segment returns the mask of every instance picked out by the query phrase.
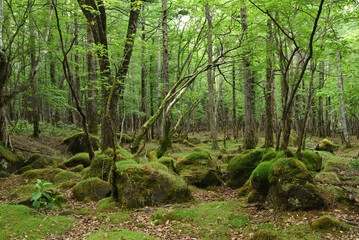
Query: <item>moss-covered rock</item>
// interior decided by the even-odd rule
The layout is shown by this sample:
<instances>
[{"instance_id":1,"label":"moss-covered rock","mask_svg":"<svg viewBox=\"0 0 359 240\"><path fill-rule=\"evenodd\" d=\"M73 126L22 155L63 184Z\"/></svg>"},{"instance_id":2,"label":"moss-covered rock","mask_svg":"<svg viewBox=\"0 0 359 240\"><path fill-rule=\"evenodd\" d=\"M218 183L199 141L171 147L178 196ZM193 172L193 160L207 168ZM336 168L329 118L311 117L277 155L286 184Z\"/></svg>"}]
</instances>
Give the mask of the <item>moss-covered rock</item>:
<instances>
[{"instance_id":1,"label":"moss-covered rock","mask_svg":"<svg viewBox=\"0 0 359 240\"><path fill-rule=\"evenodd\" d=\"M124 164L125 161L121 161L116 164L118 169L116 177L118 196L119 201L122 207L127 208L134 208L157 205L167 203L185 202L192 199L191 194L185 181L171 172L163 165L159 163L150 163L144 164L130 163Z\"/></svg>"},{"instance_id":2,"label":"moss-covered rock","mask_svg":"<svg viewBox=\"0 0 359 240\"><path fill-rule=\"evenodd\" d=\"M103 180L107 181L110 171L112 165L112 161L113 157L102 154L95 157L92 162L89 169L88 174L89 177L97 177Z\"/></svg>"},{"instance_id":3,"label":"moss-covered rock","mask_svg":"<svg viewBox=\"0 0 359 240\"><path fill-rule=\"evenodd\" d=\"M110 195L111 189L110 184L98 178L90 178L83 180L75 185L72 190L74 196L77 200L82 201L88 202L89 201L98 201Z\"/></svg>"},{"instance_id":4,"label":"moss-covered rock","mask_svg":"<svg viewBox=\"0 0 359 240\"><path fill-rule=\"evenodd\" d=\"M340 148L338 147L340 146L335 145L334 143L327 139L324 139L318 143L315 148L315 150L321 151L325 151L333 153Z\"/></svg>"},{"instance_id":5,"label":"moss-covered rock","mask_svg":"<svg viewBox=\"0 0 359 240\"><path fill-rule=\"evenodd\" d=\"M8 173L12 173L21 168L24 164L24 158L15 152L11 152L10 149L9 149L5 147L0 143L0 171L3 171Z\"/></svg>"},{"instance_id":6,"label":"moss-covered rock","mask_svg":"<svg viewBox=\"0 0 359 240\"><path fill-rule=\"evenodd\" d=\"M61 184L65 182L77 182L81 179L81 175L77 173L66 171L62 171L55 175L53 179L52 180L53 183L59 185L57 184Z\"/></svg>"},{"instance_id":7,"label":"moss-covered rock","mask_svg":"<svg viewBox=\"0 0 359 240\"><path fill-rule=\"evenodd\" d=\"M147 153L148 161L151 162L157 162L158 160L156 151L151 151Z\"/></svg>"},{"instance_id":8,"label":"moss-covered rock","mask_svg":"<svg viewBox=\"0 0 359 240\"><path fill-rule=\"evenodd\" d=\"M177 172L181 177L185 179L187 183L200 187L204 188L209 186L220 185L221 183L221 173L218 164L216 160L212 159L209 153L205 151L197 152L191 153L179 159L176 163L175 168Z\"/></svg>"},{"instance_id":9,"label":"moss-covered rock","mask_svg":"<svg viewBox=\"0 0 359 240\"><path fill-rule=\"evenodd\" d=\"M55 175L61 172L63 172L63 170L58 168L47 168L43 169L35 169L24 172L21 176L25 179L32 180L36 179L47 180L52 181Z\"/></svg>"},{"instance_id":10,"label":"moss-covered rock","mask_svg":"<svg viewBox=\"0 0 359 240\"><path fill-rule=\"evenodd\" d=\"M168 157L162 157L157 161L160 163L164 165L170 170L175 172L176 170L175 171L175 166L176 162L174 158Z\"/></svg>"},{"instance_id":11,"label":"moss-covered rock","mask_svg":"<svg viewBox=\"0 0 359 240\"><path fill-rule=\"evenodd\" d=\"M14 191L10 194L10 200L15 204L20 204L28 206L32 206L32 201L31 203L30 199L32 195L36 190L35 185L33 184L27 184L29 185L25 185L21 186ZM49 189L52 193L52 195L56 195L59 194L56 190L56 189L51 188L47 188L48 191Z\"/></svg>"},{"instance_id":12,"label":"moss-covered rock","mask_svg":"<svg viewBox=\"0 0 359 240\"><path fill-rule=\"evenodd\" d=\"M75 167L71 169L70 170L70 171L78 173L81 173L84 169L84 168L83 164L79 164L81 165L78 165Z\"/></svg>"},{"instance_id":13,"label":"moss-covered rock","mask_svg":"<svg viewBox=\"0 0 359 240\"><path fill-rule=\"evenodd\" d=\"M314 179L316 181L323 183L331 184L340 183L340 180L335 172L321 172L317 174Z\"/></svg>"},{"instance_id":14,"label":"moss-covered rock","mask_svg":"<svg viewBox=\"0 0 359 240\"><path fill-rule=\"evenodd\" d=\"M345 170L349 168L348 166L349 165L343 162L329 161L328 161L323 170L324 171L326 172L337 171Z\"/></svg>"},{"instance_id":15,"label":"moss-covered rock","mask_svg":"<svg viewBox=\"0 0 359 240\"><path fill-rule=\"evenodd\" d=\"M96 207L96 211L99 212L112 212L116 211L120 208L120 204L117 202L111 197L106 197L108 198L104 198L97 203Z\"/></svg>"},{"instance_id":16,"label":"moss-covered rock","mask_svg":"<svg viewBox=\"0 0 359 240\"><path fill-rule=\"evenodd\" d=\"M11 174L1 170L0 173L0 178L6 178L11 176Z\"/></svg>"},{"instance_id":17,"label":"moss-covered rock","mask_svg":"<svg viewBox=\"0 0 359 240\"><path fill-rule=\"evenodd\" d=\"M121 143L132 143L133 141L133 137L132 137L126 133L117 133L116 135L119 140L121 140Z\"/></svg>"},{"instance_id":18,"label":"moss-covered rock","mask_svg":"<svg viewBox=\"0 0 359 240\"><path fill-rule=\"evenodd\" d=\"M37 153L31 155L27 162L25 162L25 166L23 167L18 171L20 174L25 172L26 171L34 169L39 169L46 168L50 167L55 168L60 160L52 157Z\"/></svg>"},{"instance_id":19,"label":"moss-covered rock","mask_svg":"<svg viewBox=\"0 0 359 240\"><path fill-rule=\"evenodd\" d=\"M82 152L84 153L79 153L67 160L63 163L66 167L74 167L81 164L85 167L87 167L91 165L91 161L88 153Z\"/></svg>"},{"instance_id":20,"label":"moss-covered rock","mask_svg":"<svg viewBox=\"0 0 359 240\"><path fill-rule=\"evenodd\" d=\"M346 224L338 220L332 216L328 215L324 215L313 221L311 225L312 229L317 230L345 230L349 229L349 226Z\"/></svg>"},{"instance_id":21,"label":"moss-covered rock","mask_svg":"<svg viewBox=\"0 0 359 240\"><path fill-rule=\"evenodd\" d=\"M267 230L264 229L256 231L250 239L251 240L278 240L279 238L275 232L271 230Z\"/></svg>"},{"instance_id":22,"label":"moss-covered rock","mask_svg":"<svg viewBox=\"0 0 359 240\"><path fill-rule=\"evenodd\" d=\"M269 174L268 178L270 186L268 193L268 197L271 205L275 208L281 210L288 210L290 211L299 210L323 209L326 205L323 198L318 192L315 186L311 175L304 164L296 158L283 158L275 160Z\"/></svg>"},{"instance_id":23,"label":"moss-covered rock","mask_svg":"<svg viewBox=\"0 0 359 240\"><path fill-rule=\"evenodd\" d=\"M249 178L252 172L257 166L259 164L265 153L265 149L256 149L252 150L247 150L242 153L239 155L231 159L228 165L228 178L227 185L232 188L238 188L244 185L245 183Z\"/></svg>"},{"instance_id":24,"label":"moss-covered rock","mask_svg":"<svg viewBox=\"0 0 359 240\"><path fill-rule=\"evenodd\" d=\"M122 147L120 146L116 146L116 154L117 160L123 160L132 158L132 154L126 150ZM108 148L101 154L111 156L112 158L114 151L113 153L113 148ZM98 155L100 155L99 153Z\"/></svg>"},{"instance_id":25,"label":"moss-covered rock","mask_svg":"<svg viewBox=\"0 0 359 240\"><path fill-rule=\"evenodd\" d=\"M83 132L79 132L63 140L63 145L64 143L67 147L67 150L71 152L73 154L75 154L83 152L88 152L88 149L84 139L84 134ZM98 137L95 136L90 134L90 139L92 146L94 150L98 150L100 147L99 141Z\"/></svg>"},{"instance_id":26,"label":"moss-covered rock","mask_svg":"<svg viewBox=\"0 0 359 240\"><path fill-rule=\"evenodd\" d=\"M318 153L314 153L313 151L309 150L305 150L299 153L296 153L296 157L306 165L307 169L311 171L315 171L319 172L320 171L322 167L322 163L323 159Z\"/></svg>"}]
</instances>

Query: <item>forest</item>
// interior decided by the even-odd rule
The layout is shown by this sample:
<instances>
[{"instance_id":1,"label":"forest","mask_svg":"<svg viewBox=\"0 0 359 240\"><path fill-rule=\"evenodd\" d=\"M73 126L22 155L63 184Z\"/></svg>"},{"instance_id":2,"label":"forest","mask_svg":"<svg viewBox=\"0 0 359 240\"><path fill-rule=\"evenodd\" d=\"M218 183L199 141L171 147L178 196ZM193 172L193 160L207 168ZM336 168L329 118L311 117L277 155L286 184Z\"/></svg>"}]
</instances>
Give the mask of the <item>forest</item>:
<instances>
[{"instance_id":1,"label":"forest","mask_svg":"<svg viewBox=\"0 0 359 240\"><path fill-rule=\"evenodd\" d=\"M128 239L237 239L260 240L293 239L359 239L359 0L65 0L0 0L0 239Z\"/></svg>"}]
</instances>

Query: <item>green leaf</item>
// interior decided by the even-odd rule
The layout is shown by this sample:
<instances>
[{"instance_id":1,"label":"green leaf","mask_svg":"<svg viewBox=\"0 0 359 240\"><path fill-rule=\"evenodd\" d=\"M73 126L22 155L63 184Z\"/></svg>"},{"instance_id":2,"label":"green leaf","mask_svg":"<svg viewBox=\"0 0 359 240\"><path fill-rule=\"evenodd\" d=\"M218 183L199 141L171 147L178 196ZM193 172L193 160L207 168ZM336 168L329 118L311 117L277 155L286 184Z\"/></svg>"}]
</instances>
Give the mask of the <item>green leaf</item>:
<instances>
[{"instance_id":1,"label":"green leaf","mask_svg":"<svg viewBox=\"0 0 359 240\"><path fill-rule=\"evenodd\" d=\"M42 195L42 193L40 192L34 192L31 197L30 200L31 201L37 201Z\"/></svg>"}]
</instances>

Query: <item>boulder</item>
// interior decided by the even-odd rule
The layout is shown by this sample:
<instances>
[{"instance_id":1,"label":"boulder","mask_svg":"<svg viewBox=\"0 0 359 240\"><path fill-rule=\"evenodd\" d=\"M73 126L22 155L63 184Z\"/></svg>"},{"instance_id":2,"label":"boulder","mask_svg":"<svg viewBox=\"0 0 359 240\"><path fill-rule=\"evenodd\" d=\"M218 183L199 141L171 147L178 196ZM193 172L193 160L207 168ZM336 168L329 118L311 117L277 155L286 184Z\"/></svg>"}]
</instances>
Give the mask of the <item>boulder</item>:
<instances>
[{"instance_id":1,"label":"boulder","mask_svg":"<svg viewBox=\"0 0 359 240\"><path fill-rule=\"evenodd\" d=\"M81 164L85 167L87 167L91 165L91 161L88 153L82 152L84 153L79 153L62 163L67 167L73 167L77 166Z\"/></svg>"},{"instance_id":2,"label":"boulder","mask_svg":"<svg viewBox=\"0 0 359 240\"><path fill-rule=\"evenodd\" d=\"M5 147L0 143L0 171L3 171L8 173L12 173L21 168L24 164L24 158L15 152L11 152L10 149L9 149Z\"/></svg>"},{"instance_id":3,"label":"boulder","mask_svg":"<svg viewBox=\"0 0 359 240\"><path fill-rule=\"evenodd\" d=\"M21 186L14 191L10 194L10 200L15 204L20 204L28 206L32 206L32 201L30 200L32 195L36 190L37 192L35 185L33 184L27 184L29 185L25 185ZM51 196L54 196L59 194L60 193L53 188L47 188L45 189L51 191Z\"/></svg>"},{"instance_id":4,"label":"boulder","mask_svg":"<svg viewBox=\"0 0 359 240\"><path fill-rule=\"evenodd\" d=\"M110 171L112 163L112 159L113 157L102 154L95 157L92 162L89 169L88 176L93 177L97 177L103 180L107 181Z\"/></svg>"},{"instance_id":5,"label":"boulder","mask_svg":"<svg viewBox=\"0 0 359 240\"><path fill-rule=\"evenodd\" d=\"M164 165L170 170L174 172L175 172L175 166L176 162L174 158L170 157L162 157L157 161L160 163Z\"/></svg>"},{"instance_id":6,"label":"boulder","mask_svg":"<svg viewBox=\"0 0 359 240\"><path fill-rule=\"evenodd\" d=\"M36 169L40 169L44 168L51 167L55 168L60 160L52 157L37 153L33 154L32 154L28 160L28 161L25 162L24 167L23 167L18 171L20 174L25 172L29 170Z\"/></svg>"},{"instance_id":7,"label":"boulder","mask_svg":"<svg viewBox=\"0 0 359 240\"><path fill-rule=\"evenodd\" d=\"M231 159L228 165L228 178L227 185L232 188L238 188L244 185L245 183L249 178L252 172L257 166L260 162L262 158L265 153L265 149L256 149L252 150L247 150L235 157Z\"/></svg>"},{"instance_id":8,"label":"boulder","mask_svg":"<svg viewBox=\"0 0 359 240\"><path fill-rule=\"evenodd\" d=\"M67 182L71 182L75 183L77 182L81 179L81 175L78 173L71 172L67 171L62 171L55 175L52 180L53 183L58 185Z\"/></svg>"},{"instance_id":9,"label":"boulder","mask_svg":"<svg viewBox=\"0 0 359 240\"><path fill-rule=\"evenodd\" d=\"M262 230L257 230L250 239L251 240L276 240L280 239L277 235L275 231L271 230L261 229Z\"/></svg>"},{"instance_id":10,"label":"boulder","mask_svg":"<svg viewBox=\"0 0 359 240\"><path fill-rule=\"evenodd\" d=\"M84 134L83 132L79 132L63 140L63 145L64 143L67 147L67 150L71 152L73 154L75 154L83 152L88 152L88 149L84 139ZM98 137L95 136L90 134L90 139L92 146L94 150L98 150L100 147L99 141Z\"/></svg>"},{"instance_id":11,"label":"boulder","mask_svg":"<svg viewBox=\"0 0 359 240\"><path fill-rule=\"evenodd\" d=\"M320 172L315 176L314 180L322 183L333 184L340 183L340 180L335 172Z\"/></svg>"},{"instance_id":12,"label":"boulder","mask_svg":"<svg viewBox=\"0 0 359 240\"><path fill-rule=\"evenodd\" d=\"M322 166L323 158L317 153L312 152L314 151L309 150L305 150L298 153L296 153L296 157L305 164L308 170L310 171L314 171L318 172L321 170Z\"/></svg>"},{"instance_id":13,"label":"boulder","mask_svg":"<svg viewBox=\"0 0 359 240\"><path fill-rule=\"evenodd\" d=\"M339 146L335 145L334 143L327 139L323 139L323 140L319 142L315 148L315 150L321 151L325 151L333 153L337 150L338 150Z\"/></svg>"},{"instance_id":14,"label":"boulder","mask_svg":"<svg viewBox=\"0 0 359 240\"><path fill-rule=\"evenodd\" d=\"M269 183L268 198L271 205L276 209L293 211L300 210L307 210L322 209L326 207L323 197L318 192L314 184L313 179L303 162L295 158L282 158L274 161L268 176Z\"/></svg>"},{"instance_id":15,"label":"boulder","mask_svg":"<svg viewBox=\"0 0 359 240\"><path fill-rule=\"evenodd\" d=\"M221 184L221 173L218 164L216 160L212 159L209 153L205 151L197 152L191 153L179 159L176 163L175 168L177 172L181 177L185 179L188 184L194 185L198 187L204 188L210 186L216 186Z\"/></svg>"},{"instance_id":16,"label":"boulder","mask_svg":"<svg viewBox=\"0 0 359 240\"><path fill-rule=\"evenodd\" d=\"M338 220L332 216L328 215L323 215L325 216L322 216L313 221L311 225L312 229L317 230L348 230L350 227L346 224L345 223Z\"/></svg>"},{"instance_id":17,"label":"boulder","mask_svg":"<svg viewBox=\"0 0 359 240\"><path fill-rule=\"evenodd\" d=\"M158 205L168 203L186 202L192 199L191 193L186 183L183 179L171 172L163 165L159 163L149 163L143 164L131 163L132 159L128 161L121 161L116 163L117 167L116 178L118 198L120 203L123 208L135 208Z\"/></svg>"},{"instance_id":18,"label":"boulder","mask_svg":"<svg viewBox=\"0 0 359 240\"><path fill-rule=\"evenodd\" d=\"M93 201L97 201L102 199L110 195L111 189L110 185L109 183L98 178L93 177L95 178L90 178L83 180L78 183L73 187L72 192L75 198L80 201L84 201L86 202Z\"/></svg>"},{"instance_id":19,"label":"boulder","mask_svg":"<svg viewBox=\"0 0 359 240\"><path fill-rule=\"evenodd\" d=\"M46 168L44 169L35 169L24 172L21 176L25 179L32 180L38 179L52 181L52 180L56 174L60 173L58 172L63 172L63 170L58 168Z\"/></svg>"}]
</instances>

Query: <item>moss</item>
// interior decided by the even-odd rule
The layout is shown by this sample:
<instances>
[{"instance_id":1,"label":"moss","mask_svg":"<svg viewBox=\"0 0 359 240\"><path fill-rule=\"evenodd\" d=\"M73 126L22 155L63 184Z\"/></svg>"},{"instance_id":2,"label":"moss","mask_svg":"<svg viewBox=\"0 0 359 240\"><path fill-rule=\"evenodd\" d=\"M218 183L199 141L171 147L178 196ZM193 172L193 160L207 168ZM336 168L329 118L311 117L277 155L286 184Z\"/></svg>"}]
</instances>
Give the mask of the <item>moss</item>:
<instances>
[{"instance_id":1,"label":"moss","mask_svg":"<svg viewBox=\"0 0 359 240\"><path fill-rule=\"evenodd\" d=\"M112 197L106 197L108 198L104 198L97 203L96 207L96 211L99 212L112 212L117 211L120 207L120 205L116 202L114 201Z\"/></svg>"},{"instance_id":2,"label":"moss","mask_svg":"<svg viewBox=\"0 0 359 240\"><path fill-rule=\"evenodd\" d=\"M295 158L280 158L274 162L273 166L268 177L269 182L273 183L274 182L278 181L278 179L284 179L290 181L303 175L310 175L304 163L303 163L299 160Z\"/></svg>"},{"instance_id":3,"label":"moss","mask_svg":"<svg viewBox=\"0 0 359 240\"><path fill-rule=\"evenodd\" d=\"M8 173L12 173L17 170L21 168L24 164L24 160L22 156L21 156L15 152L11 152L8 148L4 147L0 141L0 171L3 171Z\"/></svg>"},{"instance_id":4,"label":"moss","mask_svg":"<svg viewBox=\"0 0 359 240\"><path fill-rule=\"evenodd\" d=\"M148 152L147 156L150 163L151 162L157 162L158 160L156 151L152 151Z\"/></svg>"},{"instance_id":5,"label":"moss","mask_svg":"<svg viewBox=\"0 0 359 240\"><path fill-rule=\"evenodd\" d=\"M54 184L58 184L57 185L62 183L72 181L72 182L76 182L81 179L81 175L77 173L65 171L64 172L60 172L54 176L53 180L52 180Z\"/></svg>"},{"instance_id":6,"label":"moss","mask_svg":"<svg viewBox=\"0 0 359 240\"><path fill-rule=\"evenodd\" d=\"M116 155L118 160L121 160L128 159L132 157L132 154L126 150L122 147L120 146L116 146ZM108 148L101 154L109 156L113 157L113 148ZM99 153L98 155L100 155Z\"/></svg>"},{"instance_id":7,"label":"moss","mask_svg":"<svg viewBox=\"0 0 359 240\"><path fill-rule=\"evenodd\" d=\"M87 146L84 139L84 134L83 132L79 132L63 140L63 144L67 145L67 149L73 154L75 154L83 152L88 152ZM98 150L100 147L99 142L99 138L95 136L90 134L89 136L90 138L91 144L94 150Z\"/></svg>"},{"instance_id":8,"label":"moss","mask_svg":"<svg viewBox=\"0 0 359 240\"><path fill-rule=\"evenodd\" d=\"M256 231L250 239L251 240L275 240L279 239L276 233L272 230L267 230L264 229Z\"/></svg>"},{"instance_id":9,"label":"moss","mask_svg":"<svg viewBox=\"0 0 359 240\"><path fill-rule=\"evenodd\" d=\"M286 155L284 151L275 151L272 149L271 149L266 153L264 154L262 160L261 158L261 162L270 161L274 159L281 158L285 157Z\"/></svg>"},{"instance_id":10,"label":"moss","mask_svg":"<svg viewBox=\"0 0 359 240\"><path fill-rule=\"evenodd\" d=\"M121 142L124 143L132 143L133 141L133 137L132 137L126 133L122 133L121 135L121 133L117 133L116 135L119 140L121 139Z\"/></svg>"},{"instance_id":11,"label":"moss","mask_svg":"<svg viewBox=\"0 0 359 240\"><path fill-rule=\"evenodd\" d=\"M81 174L84 180L85 179L86 179L90 177L90 167L88 167L84 168L84 169L81 173Z\"/></svg>"},{"instance_id":12,"label":"moss","mask_svg":"<svg viewBox=\"0 0 359 240\"><path fill-rule=\"evenodd\" d=\"M217 161L211 158L209 153L205 151L197 152L191 153L179 159L176 163L175 168L178 174L186 180L190 184L200 187L205 188L209 186L217 185L221 185L221 173Z\"/></svg>"},{"instance_id":13,"label":"moss","mask_svg":"<svg viewBox=\"0 0 359 240\"><path fill-rule=\"evenodd\" d=\"M175 172L176 171L175 168L176 161L173 158L169 157L162 157L157 161L160 163L164 165L170 170Z\"/></svg>"},{"instance_id":14,"label":"moss","mask_svg":"<svg viewBox=\"0 0 359 240\"><path fill-rule=\"evenodd\" d=\"M349 229L349 226L346 224L338 220L332 216L326 215L325 215L313 221L311 225L312 229L317 230L334 230L332 229L341 230L345 230Z\"/></svg>"},{"instance_id":15,"label":"moss","mask_svg":"<svg viewBox=\"0 0 359 240\"><path fill-rule=\"evenodd\" d=\"M105 223L118 225L117 224L123 223L130 220L130 217L128 213L124 211L118 211L114 213L97 213L96 216L100 221Z\"/></svg>"},{"instance_id":16,"label":"moss","mask_svg":"<svg viewBox=\"0 0 359 240\"><path fill-rule=\"evenodd\" d=\"M71 229L75 219L61 216L45 216L37 214L34 210L22 205L0 205L0 239L49 239L50 237L55 239L60 238L63 234Z\"/></svg>"},{"instance_id":17,"label":"moss","mask_svg":"<svg viewBox=\"0 0 359 240\"><path fill-rule=\"evenodd\" d=\"M322 157L317 153L312 152L314 151L309 150L305 150L300 153L296 153L296 157L300 160L306 165L307 169L311 171L315 171L319 172L321 170L322 166Z\"/></svg>"},{"instance_id":18,"label":"moss","mask_svg":"<svg viewBox=\"0 0 359 240\"><path fill-rule=\"evenodd\" d=\"M57 167L57 165L60 160L52 157L35 153L37 154L33 154L25 164L25 166L18 171L20 174L25 172L26 171L34 169L39 169L51 167L53 168Z\"/></svg>"},{"instance_id":19,"label":"moss","mask_svg":"<svg viewBox=\"0 0 359 240\"><path fill-rule=\"evenodd\" d=\"M125 162L121 161L117 163L118 168L116 179L117 183L118 197L121 206L125 208L133 208L156 205L165 203L184 202L192 199L192 197L185 181L171 172L163 165L159 163L136 164L132 163L122 164L119 167L118 163Z\"/></svg>"},{"instance_id":20,"label":"moss","mask_svg":"<svg viewBox=\"0 0 359 240\"><path fill-rule=\"evenodd\" d=\"M11 174L1 170L0 173L0 178L7 178L11 176Z\"/></svg>"},{"instance_id":21,"label":"moss","mask_svg":"<svg viewBox=\"0 0 359 240\"><path fill-rule=\"evenodd\" d=\"M117 162L116 163L117 169L120 171L125 168L128 166L126 165L137 165L137 162L133 160L125 160Z\"/></svg>"},{"instance_id":22,"label":"moss","mask_svg":"<svg viewBox=\"0 0 359 240\"><path fill-rule=\"evenodd\" d=\"M259 164L252 173L251 176L253 178L264 179L268 179L269 173L270 171L274 165L274 163L272 162L263 162Z\"/></svg>"},{"instance_id":23,"label":"moss","mask_svg":"<svg viewBox=\"0 0 359 240\"><path fill-rule=\"evenodd\" d=\"M84 168L83 164L79 164L81 165L78 165L70 170L70 171L78 173L82 172L84 169Z\"/></svg>"},{"instance_id":24,"label":"moss","mask_svg":"<svg viewBox=\"0 0 359 240\"><path fill-rule=\"evenodd\" d=\"M90 177L97 177L103 180L107 181L110 171L112 164L112 159L113 157L105 155L102 154L95 157L92 162L88 173Z\"/></svg>"},{"instance_id":25,"label":"moss","mask_svg":"<svg viewBox=\"0 0 359 240\"><path fill-rule=\"evenodd\" d=\"M348 169L348 165L346 163L342 162L340 162L328 161L324 169L322 170L326 172L341 170L345 170Z\"/></svg>"},{"instance_id":26,"label":"moss","mask_svg":"<svg viewBox=\"0 0 359 240\"><path fill-rule=\"evenodd\" d=\"M58 189L67 190L73 187L77 184L77 182L73 180L69 180L71 181L67 181L62 183L58 186L60 188Z\"/></svg>"},{"instance_id":27,"label":"moss","mask_svg":"<svg viewBox=\"0 0 359 240\"><path fill-rule=\"evenodd\" d=\"M25 179L33 180L34 179L48 180L51 181L54 177L57 174L63 171L62 169L56 168L46 168L44 169L37 169L31 170L24 172L21 176Z\"/></svg>"},{"instance_id":28,"label":"moss","mask_svg":"<svg viewBox=\"0 0 359 240\"><path fill-rule=\"evenodd\" d=\"M154 238L148 235L141 233L124 229L119 229L115 231L105 232L101 231L101 232L94 233L88 236L88 239L91 240L103 240L101 239L116 240L120 239L129 240L154 240L157 238Z\"/></svg>"},{"instance_id":29,"label":"moss","mask_svg":"<svg viewBox=\"0 0 359 240\"><path fill-rule=\"evenodd\" d=\"M259 164L265 153L265 149L256 149L252 150L248 150L237 156L232 159L231 160L228 165L228 178L227 185L232 188L238 188L244 185L244 184L249 178L252 172L257 166Z\"/></svg>"},{"instance_id":30,"label":"moss","mask_svg":"<svg viewBox=\"0 0 359 240\"><path fill-rule=\"evenodd\" d=\"M96 178L90 178L83 180L75 185L75 186L72 190L73 193L75 198L80 201L84 201L87 202L92 200L93 201L97 201L104 198L110 194L111 188L109 183L101 180L102 179Z\"/></svg>"},{"instance_id":31,"label":"moss","mask_svg":"<svg viewBox=\"0 0 359 240\"><path fill-rule=\"evenodd\" d=\"M333 153L337 150L338 150L339 146L338 146L334 144L329 140L327 139L323 139L323 140L319 142L315 148L315 150L324 151L330 152Z\"/></svg>"},{"instance_id":32,"label":"moss","mask_svg":"<svg viewBox=\"0 0 359 240\"><path fill-rule=\"evenodd\" d=\"M324 183L331 184L340 183L340 179L338 177L336 173L332 172L321 172L317 174L314 179L319 182Z\"/></svg>"},{"instance_id":33,"label":"moss","mask_svg":"<svg viewBox=\"0 0 359 240\"><path fill-rule=\"evenodd\" d=\"M32 193L34 193L36 189L34 184L30 184L28 185L20 186L20 187L10 194L10 199L14 202L12 203L27 205L27 206L31 206L32 204L30 200Z\"/></svg>"},{"instance_id":34,"label":"moss","mask_svg":"<svg viewBox=\"0 0 359 240\"><path fill-rule=\"evenodd\" d=\"M91 162L90 158L88 153L82 152L84 153L79 153L67 160L63 163L66 167L74 167L81 164L85 167L86 167L90 166Z\"/></svg>"}]
</instances>

